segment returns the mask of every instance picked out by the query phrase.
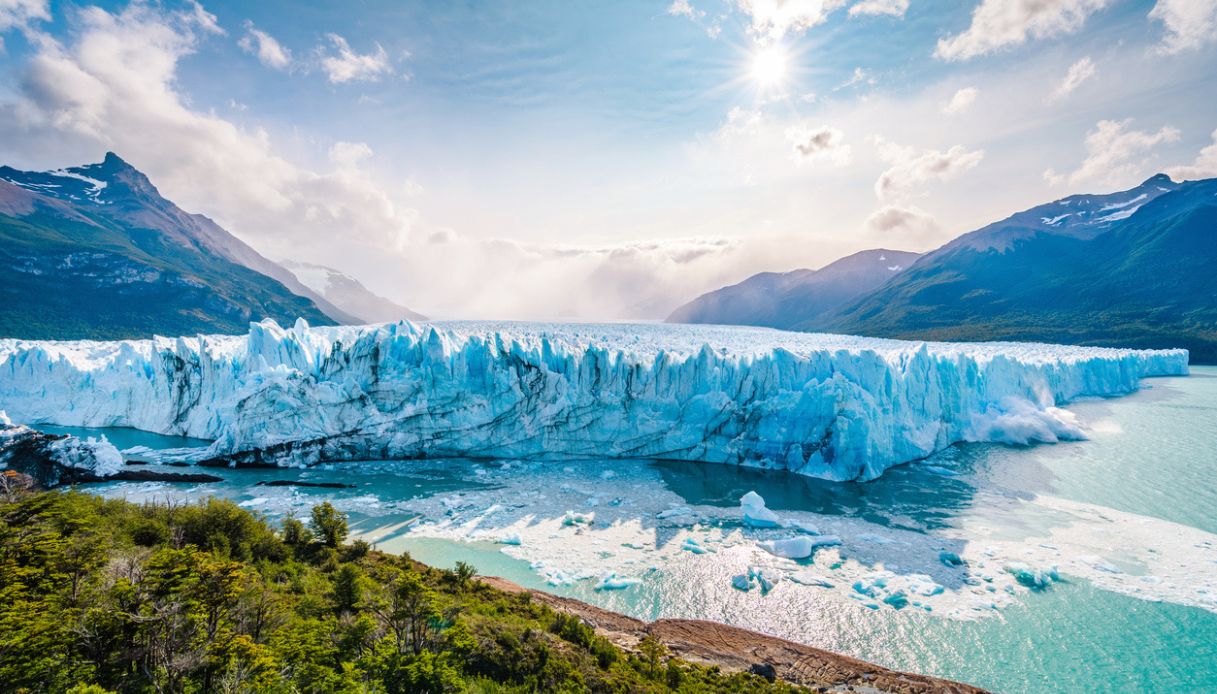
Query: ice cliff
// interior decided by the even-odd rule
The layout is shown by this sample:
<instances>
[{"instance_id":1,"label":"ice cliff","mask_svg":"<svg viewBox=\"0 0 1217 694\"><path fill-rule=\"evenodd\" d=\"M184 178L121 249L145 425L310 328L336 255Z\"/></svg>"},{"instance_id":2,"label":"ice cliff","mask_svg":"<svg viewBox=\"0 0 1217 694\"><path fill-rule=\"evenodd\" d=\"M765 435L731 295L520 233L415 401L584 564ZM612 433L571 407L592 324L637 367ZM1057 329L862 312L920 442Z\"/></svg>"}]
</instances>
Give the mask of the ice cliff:
<instances>
[{"instance_id":1,"label":"ice cliff","mask_svg":"<svg viewBox=\"0 0 1217 694\"><path fill-rule=\"evenodd\" d=\"M1009 343L961 344L906 342L746 328L669 325L575 325L474 322L311 328L302 322L287 330L269 321L251 325L248 335L109 342L48 342L0 340L0 405L16 422L100 427L121 426L215 440L207 457L222 463L301 465L326 460L474 456L518 458L664 458L778 468L830 479L873 479L894 465L920 458L959 441L1050 442L1084 435L1062 404L1078 397L1123 395L1135 391L1142 377L1187 374L1187 352L1123 350Z\"/></svg>"}]
</instances>

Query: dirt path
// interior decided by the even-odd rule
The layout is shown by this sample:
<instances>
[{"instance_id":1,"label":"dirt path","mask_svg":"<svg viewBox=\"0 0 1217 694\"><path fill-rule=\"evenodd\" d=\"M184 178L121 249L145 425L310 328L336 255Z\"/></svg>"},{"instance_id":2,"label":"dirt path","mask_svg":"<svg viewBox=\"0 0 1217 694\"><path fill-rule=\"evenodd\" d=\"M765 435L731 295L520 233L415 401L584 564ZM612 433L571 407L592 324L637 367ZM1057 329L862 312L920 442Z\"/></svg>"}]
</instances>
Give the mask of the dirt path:
<instances>
[{"instance_id":1,"label":"dirt path","mask_svg":"<svg viewBox=\"0 0 1217 694\"><path fill-rule=\"evenodd\" d=\"M756 666L770 665L777 677L791 683L825 691L889 692L902 694L927 693L984 694L984 690L972 686L932 677L895 671L860 660L740 628L701 620L663 619L648 623L576 600L527 589L501 578L485 577L478 579L493 587L511 593L526 592L554 609L578 616L595 628L599 633L625 649L634 650L641 639L650 634L664 644L672 654L689 661L709 665L717 665L725 671L751 670Z\"/></svg>"}]
</instances>

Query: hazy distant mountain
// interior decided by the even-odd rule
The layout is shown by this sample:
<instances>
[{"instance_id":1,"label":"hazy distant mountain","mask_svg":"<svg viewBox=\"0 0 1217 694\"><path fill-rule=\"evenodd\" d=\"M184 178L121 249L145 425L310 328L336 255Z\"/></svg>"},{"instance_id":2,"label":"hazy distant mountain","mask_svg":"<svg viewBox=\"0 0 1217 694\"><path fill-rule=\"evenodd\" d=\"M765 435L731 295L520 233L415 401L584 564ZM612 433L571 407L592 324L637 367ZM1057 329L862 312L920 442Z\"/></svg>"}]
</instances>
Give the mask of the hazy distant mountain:
<instances>
[{"instance_id":1,"label":"hazy distant mountain","mask_svg":"<svg viewBox=\"0 0 1217 694\"><path fill-rule=\"evenodd\" d=\"M1217 362L1217 179L1177 183L1160 174L1129 190L1107 195L1076 195L1031 209L961 237L924 257L883 287L844 308L830 323L834 331L883 336L925 339L1005 339L1141 347L1185 347L1192 350L1193 361Z\"/></svg>"},{"instance_id":2,"label":"hazy distant mountain","mask_svg":"<svg viewBox=\"0 0 1217 694\"><path fill-rule=\"evenodd\" d=\"M415 320L427 320L425 316L372 292L357 280L332 268L319 265L290 261L283 261L279 264L294 273L299 281L345 312L354 316L364 323L392 322L404 319Z\"/></svg>"},{"instance_id":3,"label":"hazy distant mountain","mask_svg":"<svg viewBox=\"0 0 1217 694\"><path fill-rule=\"evenodd\" d=\"M875 289L905 269L919 257L917 253L878 249L860 252L836 261L818 270L802 269L784 273L765 272L753 276L738 284L725 287L703 295L675 310L666 320L671 323L741 324L785 328L814 329L843 305L854 300Z\"/></svg>"},{"instance_id":4,"label":"hazy distant mountain","mask_svg":"<svg viewBox=\"0 0 1217 694\"><path fill-rule=\"evenodd\" d=\"M269 261L203 215L188 214L161 196L146 176L110 152L101 163L48 172L28 172L0 166L0 290L0 337L60 338L106 338L246 331L249 321L270 317L285 323L301 316L314 324L357 321L312 292L286 270Z\"/></svg>"}]
</instances>

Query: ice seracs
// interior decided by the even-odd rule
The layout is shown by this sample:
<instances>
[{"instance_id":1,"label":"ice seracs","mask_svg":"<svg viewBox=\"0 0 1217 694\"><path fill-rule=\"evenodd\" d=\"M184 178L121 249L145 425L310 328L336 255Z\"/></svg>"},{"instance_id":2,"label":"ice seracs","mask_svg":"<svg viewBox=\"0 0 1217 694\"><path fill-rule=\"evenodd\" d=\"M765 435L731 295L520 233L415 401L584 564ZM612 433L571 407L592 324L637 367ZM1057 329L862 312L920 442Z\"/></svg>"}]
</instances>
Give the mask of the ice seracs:
<instances>
[{"instance_id":1,"label":"ice seracs","mask_svg":"<svg viewBox=\"0 0 1217 694\"><path fill-rule=\"evenodd\" d=\"M19 423L127 427L214 440L207 456L212 463L304 465L327 461L414 457L484 456L512 459L659 458L777 468L833 480L874 479L891 466L925 457L958 441L1055 441L1083 434L1061 405L1078 397L1123 395L1135 391L1142 377L1187 374L1187 351L1144 351L1007 343L918 343L748 328L672 325L576 325L472 322L422 325L405 322L363 327L311 328L302 321L287 329L268 321L251 325L248 335L109 342L51 342L0 340L0 405Z\"/></svg>"}]
</instances>

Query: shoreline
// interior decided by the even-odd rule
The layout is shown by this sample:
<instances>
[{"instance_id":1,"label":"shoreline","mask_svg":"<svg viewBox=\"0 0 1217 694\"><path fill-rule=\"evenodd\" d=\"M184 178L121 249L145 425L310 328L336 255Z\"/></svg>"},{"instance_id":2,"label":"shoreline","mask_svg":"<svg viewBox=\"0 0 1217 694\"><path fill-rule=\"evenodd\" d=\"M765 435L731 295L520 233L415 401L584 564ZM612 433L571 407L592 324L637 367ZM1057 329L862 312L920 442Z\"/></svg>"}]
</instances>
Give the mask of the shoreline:
<instances>
[{"instance_id":1,"label":"shoreline","mask_svg":"<svg viewBox=\"0 0 1217 694\"><path fill-rule=\"evenodd\" d=\"M635 651L643 637L651 636L665 645L674 656L693 663L718 667L724 671L774 675L782 681L820 691L891 692L901 694L987 694L987 689L926 675L897 671L858 659L742 628L705 620L665 619L647 622L577 600L523 587L509 580L492 576L481 576L477 580L495 589L512 594L526 594L554 610L576 616L594 628L597 633L627 651Z\"/></svg>"}]
</instances>

